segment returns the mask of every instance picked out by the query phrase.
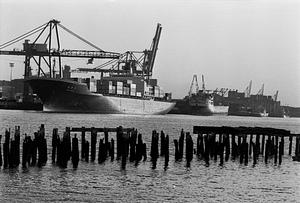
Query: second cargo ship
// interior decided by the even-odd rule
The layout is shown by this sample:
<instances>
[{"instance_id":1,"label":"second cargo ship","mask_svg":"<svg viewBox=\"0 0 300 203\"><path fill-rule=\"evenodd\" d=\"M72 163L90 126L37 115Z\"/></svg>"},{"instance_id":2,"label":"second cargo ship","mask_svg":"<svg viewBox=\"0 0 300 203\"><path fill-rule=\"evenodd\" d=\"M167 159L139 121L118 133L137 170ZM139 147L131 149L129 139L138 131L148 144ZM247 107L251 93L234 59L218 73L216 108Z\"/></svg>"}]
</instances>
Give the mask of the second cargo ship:
<instances>
[{"instance_id":1,"label":"second cargo ship","mask_svg":"<svg viewBox=\"0 0 300 203\"><path fill-rule=\"evenodd\" d=\"M161 26L159 23L150 50L146 50L141 52L135 52L129 51L121 55L118 59L114 59L94 69L86 69L82 68L72 72L69 67L65 66L63 73L63 78L50 77L33 77L26 79L33 91L39 96L43 103L43 111L60 112L100 113L111 114L115 113L128 114L166 114L176 105L171 100L171 93L166 93L157 85L157 79L152 79L152 72L157 49L161 32ZM107 64L111 65L109 69L103 69ZM89 75L89 77L82 77L82 75ZM139 58L134 54L140 54Z\"/></svg>"}]
</instances>

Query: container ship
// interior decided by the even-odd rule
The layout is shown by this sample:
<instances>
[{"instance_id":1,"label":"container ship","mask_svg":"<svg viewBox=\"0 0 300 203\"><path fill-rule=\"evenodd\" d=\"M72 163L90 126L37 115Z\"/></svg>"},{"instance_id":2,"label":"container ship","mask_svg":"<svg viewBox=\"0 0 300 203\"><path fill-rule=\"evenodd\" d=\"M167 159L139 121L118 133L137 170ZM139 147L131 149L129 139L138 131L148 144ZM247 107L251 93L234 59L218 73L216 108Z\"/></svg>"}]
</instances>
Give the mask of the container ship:
<instances>
[{"instance_id":1,"label":"container ship","mask_svg":"<svg viewBox=\"0 0 300 203\"><path fill-rule=\"evenodd\" d=\"M188 95L182 99L174 100L176 103L175 107L172 109L170 113L177 114L201 115L206 116L214 114L213 95L209 91L205 89L204 77L202 74L202 89L199 89L199 87L197 79L197 75L194 75L193 78ZM192 90L195 89L195 91Z\"/></svg>"},{"instance_id":2,"label":"container ship","mask_svg":"<svg viewBox=\"0 0 300 203\"><path fill-rule=\"evenodd\" d=\"M176 104L171 100L171 93L165 93L162 88L158 85L157 80L152 78L152 72L157 50L162 27L159 23L150 49L142 51L128 51L112 59L93 69L79 68L75 70L71 70L70 66L65 66L62 72L62 77L58 77L53 71L52 77L27 77L26 81L42 101L43 105L43 111L54 112L77 112L82 113L119 114L167 114ZM92 56L87 63L91 63L93 60Z\"/></svg>"},{"instance_id":3,"label":"container ship","mask_svg":"<svg viewBox=\"0 0 300 203\"><path fill-rule=\"evenodd\" d=\"M281 105L280 107L280 101L277 101L278 91L276 92L274 96L270 96L264 95L264 84L260 89L257 94L251 94L252 80L249 84L243 93L236 90L230 90L223 88L220 89L220 91L214 91L214 99L215 105L224 106L228 106L228 115L241 116L264 117L283 117L288 116Z\"/></svg>"}]
</instances>

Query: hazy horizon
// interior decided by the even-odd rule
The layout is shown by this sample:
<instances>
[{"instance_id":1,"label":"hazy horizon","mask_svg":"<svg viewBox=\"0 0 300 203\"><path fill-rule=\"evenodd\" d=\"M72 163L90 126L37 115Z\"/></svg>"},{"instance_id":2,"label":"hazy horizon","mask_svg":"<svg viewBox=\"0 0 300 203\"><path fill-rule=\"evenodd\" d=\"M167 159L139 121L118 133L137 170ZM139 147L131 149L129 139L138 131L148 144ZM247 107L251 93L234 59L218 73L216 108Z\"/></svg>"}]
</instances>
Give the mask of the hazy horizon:
<instances>
[{"instance_id":1,"label":"hazy horizon","mask_svg":"<svg viewBox=\"0 0 300 203\"><path fill-rule=\"evenodd\" d=\"M256 94L264 83L265 89L265 95L273 95L279 90L278 100L284 105L300 106L300 87L299 83L300 75L300 1L294 0L168 0L161 1L125 0L88 0L84 1L74 0L47 0L43 1L33 0L0 0L0 45L26 32L53 19L59 20L63 25L106 51L122 53L128 50L137 50L141 51L150 47L157 23L162 23L162 32L156 60L154 66L154 78L158 78L159 83L166 92L172 92L174 98L181 98L188 94L193 75L197 73L199 82L203 73L207 89L214 89L223 87L243 91L252 79L252 94ZM13 78L21 78L24 70L24 56L6 56L0 55L0 80L10 80L9 62L16 63L13 72ZM62 49L81 49L94 50L86 46L62 32L61 36ZM87 59L65 58L62 63L70 65L74 68L85 67L95 68L101 61L97 62L93 65L86 65ZM22 41L3 50L11 50L15 48L22 49Z\"/></svg>"}]
</instances>

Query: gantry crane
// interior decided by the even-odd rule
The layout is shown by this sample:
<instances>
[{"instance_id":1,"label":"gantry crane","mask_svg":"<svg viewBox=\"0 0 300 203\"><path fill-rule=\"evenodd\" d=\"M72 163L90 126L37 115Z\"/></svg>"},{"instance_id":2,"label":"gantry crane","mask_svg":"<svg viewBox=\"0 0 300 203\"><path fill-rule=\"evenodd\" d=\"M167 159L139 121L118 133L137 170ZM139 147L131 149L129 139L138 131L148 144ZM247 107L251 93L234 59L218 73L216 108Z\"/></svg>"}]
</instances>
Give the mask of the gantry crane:
<instances>
[{"instance_id":1,"label":"gantry crane","mask_svg":"<svg viewBox=\"0 0 300 203\"><path fill-rule=\"evenodd\" d=\"M55 72L57 72L52 65L52 58L54 57L58 58L59 69L58 72L59 77L62 77L62 70L61 57L70 57L89 58L90 60L97 59L120 59L120 53L108 52L104 51L95 45L81 37L62 25L59 21L54 19L16 38L5 43L0 45L0 55L12 55L25 56L25 60L24 79L26 80L31 74L31 59L35 62L38 67L38 77L40 77L42 73L44 77L55 77ZM93 51L83 50L79 50L61 49L60 41L59 32L58 28L61 28L79 39L92 47L97 50ZM2 50L9 46L27 38L30 36L37 34L38 32L38 36L34 39L32 43L29 43L29 40L25 40L23 46L23 50ZM24 83L24 101L29 93L29 87L27 83ZM44 61L49 70L47 75L41 66L42 59ZM41 36L46 34L45 39L41 40ZM54 41L56 41L56 46L54 46Z\"/></svg>"}]
</instances>

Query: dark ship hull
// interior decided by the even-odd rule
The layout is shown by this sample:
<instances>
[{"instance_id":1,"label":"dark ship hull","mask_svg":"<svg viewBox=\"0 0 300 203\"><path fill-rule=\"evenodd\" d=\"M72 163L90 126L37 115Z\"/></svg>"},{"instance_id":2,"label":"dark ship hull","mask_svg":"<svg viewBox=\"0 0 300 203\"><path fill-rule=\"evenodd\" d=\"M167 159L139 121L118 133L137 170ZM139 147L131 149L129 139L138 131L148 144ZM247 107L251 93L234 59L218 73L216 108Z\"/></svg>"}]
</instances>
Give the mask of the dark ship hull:
<instances>
[{"instance_id":1,"label":"dark ship hull","mask_svg":"<svg viewBox=\"0 0 300 203\"><path fill-rule=\"evenodd\" d=\"M202 105L194 106L189 105L188 101L182 100L174 100L176 101L176 105L175 106L170 112L172 114L182 114L195 115L199 115L208 116L213 114L213 110L210 106L206 105Z\"/></svg>"},{"instance_id":2,"label":"dark ship hull","mask_svg":"<svg viewBox=\"0 0 300 203\"><path fill-rule=\"evenodd\" d=\"M175 105L176 103L164 101L158 101L151 99L147 99L135 97L127 97L120 95L109 96L98 93L94 93L90 92L86 85L81 83L68 80L43 78L32 78L27 81L35 93L39 96L43 103L43 110L50 112L69 112L90 113L113 114L117 113L126 114L167 114Z\"/></svg>"}]
</instances>

